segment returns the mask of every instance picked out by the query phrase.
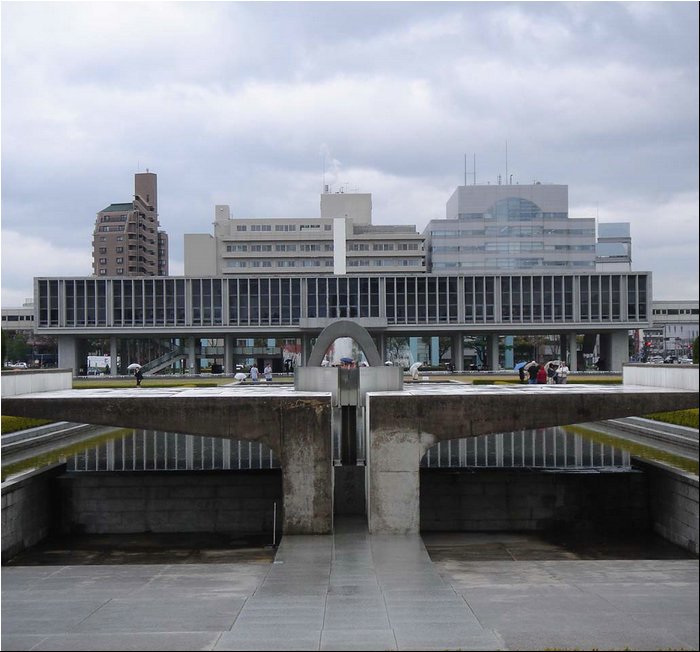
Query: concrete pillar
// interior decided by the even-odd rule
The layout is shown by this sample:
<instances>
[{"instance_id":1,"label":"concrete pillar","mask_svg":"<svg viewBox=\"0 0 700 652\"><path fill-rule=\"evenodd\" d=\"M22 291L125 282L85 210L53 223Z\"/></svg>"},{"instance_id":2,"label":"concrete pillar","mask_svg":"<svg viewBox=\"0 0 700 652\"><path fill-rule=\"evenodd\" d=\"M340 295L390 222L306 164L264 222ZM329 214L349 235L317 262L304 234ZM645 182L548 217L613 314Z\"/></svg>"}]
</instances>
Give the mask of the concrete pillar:
<instances>
[{"instance_id":1,"label":"concrete pillar","mask_svg":"<svg viewBox=\"0 0 700 652\"><path fill-rule=\"evenodd\" d=\"M505 353L504 351L504 365L505 369L512 370L515 364L513 347L514 345L514 337L511 335L509 335L504 338Z\"/></svg>"},{"instance_id":2,"label":"concrete pillar","mask_svg":"<svg viewBox=\"0 0 700 652\"><path fill-rule=\"evenodd\" d=\"M195 337L189 337L186 339L187 355L187 372L192 374L197 373L196 360Z\"/></svg>"},{"instance_id":3,"label":"concrete pillar","mask_svg":"<svg viewBox=\"0 0 700 652\"><path fill-rule=\"evenodd\" d=\"M109 337L110 349L110 375L115 376L118 374L118 345L116 337Z\"/></svg>"},{"instance_id":4,"label":"concrete pillar","mask_svg":"<svg viewBox=\"0 0 700 652\"><path fill-rule=\"evenodd\" d=\"M628 334L626 330L620 330L609 333L600 333L600 356L604 361L605 370L612 371L621 372L623 363L629 362L629 353Z\"/></svg>"},{"instance_id":5,"label":"concrete pillar","mask_svg":"<svg viewBox=\"0 0 700 652\"><path fill-rule=\"evenodd\" d=\"M331 429L332 425L330 398L321 405L300 401L295 405L284 410L284 418L279 420L282 428L280 457L283 483L283 534L330 534L333 530L333 521Z\"/></svg>"},{"instance_id":6,"label":"concrete pillar","mask_svg":"<svg viewBox=\"0 0 700 652\"><path fill-rule=\"evenodd\" d=\"M311 335L306 333L301 335L301 366L306 366L312 349L311 342Z\"/></svg>"},{"instance_id":7,"label":"concrete pillar","mask_svg":"<svg viewBox=\"0 0 700 652\"><path fill-rule=\"evenodd\" d=\"M69 335L57 335L58 361L58 367L72 370L73 375L78 375L79 370L78 355L77 337Z\"/></svg>"},{"instance_id":8,"label":"concrete pillar","mask_svg":"<svg viewBox=\"0 0 700 652\"><path fill-rule=\"evenodd\" d=\"M232 334L228 334L224 336L224 374L234 374L233 351L235 344L235 340Z\"/></svg>"},{"instance_id":9,"label":"concrete pillar","mask_svg":"<svg viewBox=\"0 0 700 652\"><path fill-rule=\"evenodd\" d=\"M578 371L578 360L577 337L577 333L569 333L567 336L568 341L567 350L567 359L569 368L571 372Z\"/></svg>"},{"instance_id":10,"label":"concrete pillar","mask_svg":"<svg viewBox=\"0 0 700 652\"><path fill-rule=\"evenodd\" d=\"M411 362L416 362L419 360L418 355L418 337L409 337L409 347L412 359Z\"/></svg>"},{"instance_id":11,"label":"concrete pillar","mask_svg":"<svg viewBox=\"0 0 700 652\"><path fill-rule=\"evenodd\" d=\"M437 366L441 363L439 353L440 349L439 344L439 337L432 337L430 343L431 366Z\"/></svg>"},{"instance_id":12,"label":"concrete pillar","mask_svg":"<svg viewBox=\"0 0 700 652\"><path fill-rule=\"evenodd\" d=\"M499 355L499 336L492 334L487 337L488 354L487 352L489 370L498 371Z\"/></svg>"},{"instance_id":13,"label":"concrete pillar","mask_svg":"<svg viewBox=\"0 0 700 652\"><path fill-rule=\"evenodd\" d=\"M386 336L382 331L376 335L375 339L378 351L383 363L386 361Z\"/></svg>"},{"instance_id":14,"label":"concrete pillar","mask_svg":"<svg viewBox=\"0 0 700 652\"><path fill-rule=\"evenodd\" d=\"M424 451L420 434L415 431L398 430L382 427L370 430L369 445L368 528L371 534L418 534L420 527L420 509L419 464Z\"/></svg>"},{"instance_id":15,"label":"concrete pillar","mask_svg":"<svg viewBox=\"0 0 700 652\"><path fill-rule=\"evenodd\" d=\"M452 363L454 371L460 372L464 371L464 354L463 333L457 333L452 335L451 339L452 341Z\"/></svg>"}]
</instances>

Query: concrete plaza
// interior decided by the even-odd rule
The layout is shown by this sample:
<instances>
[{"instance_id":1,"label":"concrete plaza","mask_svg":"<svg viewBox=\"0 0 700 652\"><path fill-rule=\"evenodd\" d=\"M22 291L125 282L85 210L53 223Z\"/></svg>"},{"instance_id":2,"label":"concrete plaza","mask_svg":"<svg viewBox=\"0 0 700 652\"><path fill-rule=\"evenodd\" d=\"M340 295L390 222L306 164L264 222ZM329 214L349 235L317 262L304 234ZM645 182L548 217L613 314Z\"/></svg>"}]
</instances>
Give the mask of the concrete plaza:
<instances>
[{"instance_id":1,"label":"concrete plaza","mask_svg":"<svg viewBox=\"0 0 700 652\"><path fill-rule=\"evenodd\" d=\"M584 559L574 553L518 535L369 535L363 522L342 519L333 535L284 537L272 564L263 556L225 563L167 563L161 556L156 564L3 566L2 572L2 650L438 650L573 649L698 650L698 558L646 558ZM500 539L494 556L494 536ZM460 548L471 555L455 554ZM436 560L431 562L426 544Z\"/></svg>"}]
</instances>

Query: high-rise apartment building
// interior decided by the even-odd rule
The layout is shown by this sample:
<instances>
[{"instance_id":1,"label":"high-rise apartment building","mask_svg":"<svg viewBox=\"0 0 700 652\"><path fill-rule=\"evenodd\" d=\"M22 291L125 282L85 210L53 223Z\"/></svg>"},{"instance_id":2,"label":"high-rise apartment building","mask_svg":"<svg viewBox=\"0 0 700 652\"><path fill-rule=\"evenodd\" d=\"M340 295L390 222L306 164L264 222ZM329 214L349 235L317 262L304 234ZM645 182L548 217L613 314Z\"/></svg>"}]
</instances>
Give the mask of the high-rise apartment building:
<instances>
[{"instance_id":1,"label":"high-rise apartment building","mask_svg":"<svg viewBox=\"0 0 700 652\"><path fill-rule=\"evenodd\" d=\"M236 274L296 274L303 273L332 274L416 272L424 273L426 269L422 235L417 232L415 225L372 225L371 193L323 192L320 203L320 218L233 218L227 205L215 205L214 237L208 234L184 234L185 275L224 276Z\"/></svg>"},{"instance_id":2,"label":"high-rise apartment building","mask_svg":"<svg viewBox=\"0 0 700 652\"><path fill-rule=\"evenodd\" d=\"M93 239L93 275L98 276L168 276L168 234L159 230L157 206L157 177L156 173L135 173L135 187L133 202L111 204L97 214Z\"/></svg>"}]
</instances>

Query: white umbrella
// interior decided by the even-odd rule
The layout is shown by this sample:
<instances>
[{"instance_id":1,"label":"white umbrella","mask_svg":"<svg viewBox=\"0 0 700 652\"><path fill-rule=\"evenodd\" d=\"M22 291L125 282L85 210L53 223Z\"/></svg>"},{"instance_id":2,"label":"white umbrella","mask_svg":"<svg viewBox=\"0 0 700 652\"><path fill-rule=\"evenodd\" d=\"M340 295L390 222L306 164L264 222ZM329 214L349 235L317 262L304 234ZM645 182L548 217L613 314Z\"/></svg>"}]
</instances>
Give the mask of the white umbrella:
<instances>
[{"instance_id":1,"label":"white umbrella","mask_svg":"<svg viewBox=\"0 0 700 652\"><path fill-rule=\"evenodd\" d=\"M247 378L247 374L245 373L239 372L234 375L234 379L242 382Z\"/></svg>"},{"instance_id":2,"label":"white umbrella","mask_svg":"<svg viewBox=\"0 0 700 652\"><path fill-rule=\"evenodd\" d=\"M558 366L562 363L561 362L560 360L551 360L544 364L545 369L549 369L550 366L554 365Z\"/></svg>"},{"instance_id":3,"label":"white umbrella","mask_svg":"<svg viewBox=\"0 0 700 652\"><path fill-rule=\"evenodd\" d=\"M139 369L143 366L137 363L131 363L127 368L128 371Z\"/></svg>"},{"instance_id":4,"label":"white umbrella","mask_svg":"<svg viewBox=\"0 0 700 652\"><path fill-rule=\"evenodd\" d=\"M409 368L409 372L414 380L418 378L418 369L422 366L422 362L414 362Z\"/></svg>"},{"instance_id":5,"label":"white umbrella","mask_svg":"<svg viewBox=\"0 0 700 652\"><path fill-rule=\"evenodd\" d=\"M537 364L535 361L531 361L522 368L525 370L527 370L534 365L538 365Z\"/></svg>"},{"instance_id":6,"label":"white umbrella","mask_svg":"<svg viewBox=\"0 0 700 652\"><path fill-rule=\"evenodd\" d=\"M386 366L393 366L393 362L391 360L387 360L385 363Z\"/></svg>"}]
</instances>

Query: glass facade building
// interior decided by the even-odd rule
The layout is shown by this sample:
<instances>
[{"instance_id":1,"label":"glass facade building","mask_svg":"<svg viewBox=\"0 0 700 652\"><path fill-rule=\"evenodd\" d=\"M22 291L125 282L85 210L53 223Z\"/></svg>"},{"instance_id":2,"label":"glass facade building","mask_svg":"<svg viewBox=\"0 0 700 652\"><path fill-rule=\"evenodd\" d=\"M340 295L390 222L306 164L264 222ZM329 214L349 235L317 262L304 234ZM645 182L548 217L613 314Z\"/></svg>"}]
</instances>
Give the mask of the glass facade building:
<instances>
[{"instance_id":1,"label":"glass facade building","mask_svg":"<svg viewBox=\"0 0 700 652\"><path fill-rule=\"evenodd\" d=\"M175 333L198 327L202 332L235 329L249 330L296 329L340 318L367 320L376 325L427 328L437 326L604 325L633 329L642 327L650 321L651 274L647 272L620 273L507 274L322 276L207 278L180 277L94 278L35 278L35 325L39 333L122 331L167 331Z\"/></svg>"}]
</instances>

